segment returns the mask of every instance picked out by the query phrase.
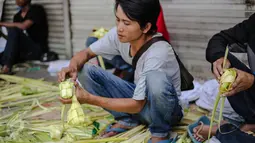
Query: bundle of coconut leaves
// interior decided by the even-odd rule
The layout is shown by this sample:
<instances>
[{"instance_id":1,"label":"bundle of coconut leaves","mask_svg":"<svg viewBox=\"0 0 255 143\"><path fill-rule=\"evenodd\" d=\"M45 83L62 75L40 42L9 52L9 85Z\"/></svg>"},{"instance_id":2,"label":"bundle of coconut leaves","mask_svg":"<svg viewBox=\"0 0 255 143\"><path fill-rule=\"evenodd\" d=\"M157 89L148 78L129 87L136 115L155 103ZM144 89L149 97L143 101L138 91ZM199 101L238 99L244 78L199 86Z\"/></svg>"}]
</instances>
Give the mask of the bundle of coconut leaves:
<instances>
[{"instance_id":1,"label":"bundle of coconut leaves","mask_svg":"<svg viewBox=\"0 0 255 143\"><path fill-rule=\"evenodd\" d=\"M67 105L67 108L62 108L62 104L58 100L58 98L60 91L57 83L46 82L41 79L32 79L14 76L4 75L0 75L0 105L1 109L0 114L0 143L36 143L43 142L48 143L52 142L63 143L73 142L84 143L120 143L118 142L127 143L146 143L150 138L150 133L146 126L142 125L136 127L128 131L109 138L100 138L100 135L110 123L115 122L113 117L106 111L99 107L85 104L80 106L84 112L84 116L85 118L81 124L71 124L67 122L68 120L67 115L71 105ZM187 125L197 120L202 115L201 111L199 114L194 114L188 111L181 123L172 130L182 137L180 139L187 138L186 131Z\"/></svg>"}]
</instances>

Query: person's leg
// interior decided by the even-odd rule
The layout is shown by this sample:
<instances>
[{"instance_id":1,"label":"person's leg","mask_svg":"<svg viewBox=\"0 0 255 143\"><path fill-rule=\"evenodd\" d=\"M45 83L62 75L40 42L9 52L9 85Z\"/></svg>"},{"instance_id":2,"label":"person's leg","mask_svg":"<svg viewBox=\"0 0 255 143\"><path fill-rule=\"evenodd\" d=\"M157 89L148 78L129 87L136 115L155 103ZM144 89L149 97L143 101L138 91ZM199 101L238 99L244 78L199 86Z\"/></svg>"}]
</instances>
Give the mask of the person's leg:
<instances>
[{"instance_id":1,"label":"person's leg","mask_svg":"<svg viewBox=\"0 0 255 143\"><path fill-rule=\"evenodd\" d=\"M128 82L123 80L116 76L115 76L109 72L106 71L101 68L94 65L86 64L85 64L82 70L83 71L80 71L78 75L78 79L83 87L84 88L89 92L94 95L106 97L111 98L132 98L134 92L135 86L134 84ZM135 120L133 116L130 114L117 112L108 110L115 118L118 122L120 124L125 126L132 127L136 126L139 124L137 120Z\"/></svg>"},{"instance_id":2,"label":"person's leg","mask_svg":"<svg viewBox=\"0 0 255 143\"><path fill-rule=\"evenodd\" d=\"M18 62L25 60L35 60L40 58L41 52L41 48L36 44L19 29L17 28L8 28L8 34L7 43L4 51L1 57L1 64L2 64L10 69L11 69L12 66Z\"/></svg>"},{"instance_id":3,"label":"person's leg","mask_svg":"<svg viewBox=\"0 0 255 143\"><path fill-rule=\"evenodd\" d=\"M202 122L200 122L199 126L198 126L194 128L193 129L193 133L194 133L193 135L196 140L200 142L205 142L203 141L207 140L209 134L210 126L208 125L204 125L204 123ZM218 125L213 125L212 128L211 132L211 136L215 136L218 129ZM227 123L227 121L223 120L221 123L221 125L223 125Z\"/></svg>"},{"instance_id":4,"label":"person's leg","mask_svg":"<svg viewBox=\"0 0 255 143\"><path fill-rule=\"evenodd\" d=\"M19 54L19 58L21 61L36 60L40 60L41 57L43 53L43 49L41 49L45 47L42 47L38 44L34 42L31 38L27 36L23 33L20 36L20 46L21 44L20 48L21 50Z\"/></svg>"},{"instance_id":5,"label":"person's leg","mask_svg":"<svg viewBox=\"0 0 255 143\"><path fill-rule=\"evenodd\" d=\"M85 44L86 48L87 48L92 44L98 40L98 38L94 37L88 37Z\"/></svg>"},{"instance_id":6,"label":"person's leg","mask_svg":"<svg viewBox=\"0 0 255 143\"><path fill-rule=\"evenodd\" d=\"M180 107L179 102L176 91L172 82L171 78L167 76L164 72L154 71L152 71L146 75L146 84L147 102L144 108L140 113L141 120L146 122L149 126L150 131L152 135L152 142L167 139L172 126L176 124L182 119L183 115L181 105Z\"/></svg>"},{"instance_id":7,"label":"person's leg","mask_svg":"<svg viewBox=\"0 0 255 143\"><path fill-rule=\"evenodd\" d=\"M218 140L222 143L253 143L255 142L255 137L253 135L249 134L248 134L244 132L239 129L238 128L238 127L232 124L225 124L220 127L221 129L217 131L216 135L215 135Z\"/></svg>"},{"instance_id":8,"label":"person's leg","mask_svg":"<svg viewBox=\"0 0 255 143\"><path fill-rule=\"evenodd\" d=\"M0 61L1 59L1 64L8 67L9 68L11 68L17 61L18 54L20 50L19 49L19 40L20 42L19 38L22 32L22 31L17 28L8 28L8 34L6 46L4 52L0 55L2 55Z\"/></svg>"}]
</instances>

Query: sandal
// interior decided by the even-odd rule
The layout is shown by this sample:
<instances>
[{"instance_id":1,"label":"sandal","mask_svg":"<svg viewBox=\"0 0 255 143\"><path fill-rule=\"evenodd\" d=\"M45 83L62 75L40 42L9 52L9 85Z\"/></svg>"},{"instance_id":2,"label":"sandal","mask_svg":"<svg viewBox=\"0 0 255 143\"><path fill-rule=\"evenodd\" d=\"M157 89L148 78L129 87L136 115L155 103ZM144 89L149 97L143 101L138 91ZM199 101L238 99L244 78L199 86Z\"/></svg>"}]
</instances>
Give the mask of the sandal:
<instances>
[{"instance_id":1,"label":"sandal","mask_svg":"<svg viewBox=\"0 0 255 143\"><path fill-rule=\"evenodd\" d=\"M196 134L196 136L197 136L202 139L205 139L199 134L201 130L202 130L204 125L210 125L210 121L208 117L204 116L200 117L195 123L189 125L188 128L188 132L189 136L193 142L194 143L203 143L198 141L197 141L193 135L194 134L193 129L198 126L201 125L201 126Z\"/></svg>"},{"instance_id":2,"label":"sandal","mask_svg":"<svg viewBox=\"0 0 255 143\"><path fill-rule=\"evenodd\" d=\"M102 137L106 134L110 132L115 132L116 134L116 135L127 131L130 129L118 128L113 128L111 127L115 124L112 124L108 125L103 135L100 136Z\"/></svg>"}]
</instances>

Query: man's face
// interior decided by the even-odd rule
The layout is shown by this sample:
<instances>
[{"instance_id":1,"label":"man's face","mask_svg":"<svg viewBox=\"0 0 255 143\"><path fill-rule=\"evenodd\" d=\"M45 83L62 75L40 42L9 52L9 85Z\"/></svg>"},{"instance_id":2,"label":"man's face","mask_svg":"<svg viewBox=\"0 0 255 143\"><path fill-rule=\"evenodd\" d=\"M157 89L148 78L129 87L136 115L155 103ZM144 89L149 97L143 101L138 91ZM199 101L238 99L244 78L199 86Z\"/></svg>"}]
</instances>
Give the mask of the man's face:
<instances>
[{"instance_id":1,"label":"man's face","mask_svg":"<svg viewBox=\"0 0 255 143\"><path fill-rule=\"evenodd\" d=\"M16 4L21 7L22 7L26 6L27 2L27 0L16 0Z\"/></svg>"},{"instance_id":2,"label":"man's face","mask_svg":"<svg viewBox=\"0 0 255 143\"><path fill-rule=\"evenodd\" d=\"M143 33L143 32L140 27L139 23L135 21L131 21L126 15L123 11L120 5L117 7L116 14L116 22L118 37L120 41L120 42L125 43L134 41L140 38Z\"/></svg>"}]
</instances>

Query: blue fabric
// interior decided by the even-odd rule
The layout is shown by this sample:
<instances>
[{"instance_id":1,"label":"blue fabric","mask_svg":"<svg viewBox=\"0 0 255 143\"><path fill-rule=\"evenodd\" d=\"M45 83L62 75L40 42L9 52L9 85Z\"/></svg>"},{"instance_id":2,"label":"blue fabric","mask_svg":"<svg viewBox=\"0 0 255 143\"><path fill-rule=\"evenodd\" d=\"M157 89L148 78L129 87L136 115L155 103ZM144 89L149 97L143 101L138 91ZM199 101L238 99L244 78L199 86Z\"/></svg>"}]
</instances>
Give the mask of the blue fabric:
<instances>
[{"instance_id":1,"label":"blue fabric","mask_svg":"<svg viewBox=\"0 0 255 143\"><path fill-rule=\"evenodd\" d=\"M217 130L216 134L216 138L222 143L255 143L255 137L246 133L242 132L238 127L232 124L225 124L221 126L221 131Z\"/></svg>"},{"instance_id":2,"label":"blue fabric","mask_svg":"<svg viewBox=\"0 0 255 143\"><path fill-rule=\"evenodd\" d=\"M125 70L129 72L133 72L132 66L127 63L123 60L121 56L115 56L112 60L108 60L104 58L104 62L107 63L111 64L113 66L118 69L123 70ZM88 47L92 44L98 40L98 38L94 37L88 37L86 41L86 47Z\"/></svg>"},{"instance_id":3,"label":"blue fabric","mask_svg":"<svg viewBox=\"0 0 255 143\"><path fill-rule=\"evenodd\" d=\"M107 134L109 132L113 132L122 133L126 131L127 131L127 129L119 128L112 128L111 129L112 125L113 124L109 125L106 129Z\"/></svg>"},{"instance_id":4,"label":"blue fabric","mask_svg":"<svg viewBox=\"0 0 255 143\"><path fill-rule=\"evenodd\" d=\"M172 140L163 140L158 142L156 143L173 143ZM149 139L148 143L152 143L151 139L150 141Z\"/></svg>"},{"instance_id":5,"label":"blue fabric","mask_svg":"<svg viewBox=\"0 0 255 143\"><path fill-rule=\"evenodd\" d=\"M88 37L86 41L85 46L88 47L92 44L98 40L98 38L94 37Z\"/></svg>"},{"instance_id":6,"label":"blue fabric","mask_svg":"<svg viewBox=\"0 0 255 143\"><path fill-rule=\"evenodd\" d=\"M179 101L175 91L174 87L169 79L164 72L155 71L147 74L147 80L146 84L147 94L147 102L142 111L138 114L130 114L117 112L108 110L115 118L121 124L128 126L136 126L141 123L148 125L153 137L166 137L171 129L171 126L179 122L183 116L181 107L178 103ZM121 79L106 71L96 66L92 65L86 64L81 71L78 76L79 81L86 90L92 94L109 98L132 98L135 88L135 84L130 83ZM159 83L155 83L155 77L162 80L156 80Z\"/></svg>"},{"instance_id":7,"label":"blue fabric","mask_svg":"<svg viewBox=\"0 0 255 143\"><path fill-rule=\"evenodd\" d=\"M202 143L198 141L194 138L193 133L194 135L193 129L198 126L199 126L199 123L202 122L205 124L203 125L210 125L210 121L208 117L204 116L200 117L195 123L189 125L188 128L188 133L190 137L193 142L194 143Z\"/></svg>"}]
</instances>

